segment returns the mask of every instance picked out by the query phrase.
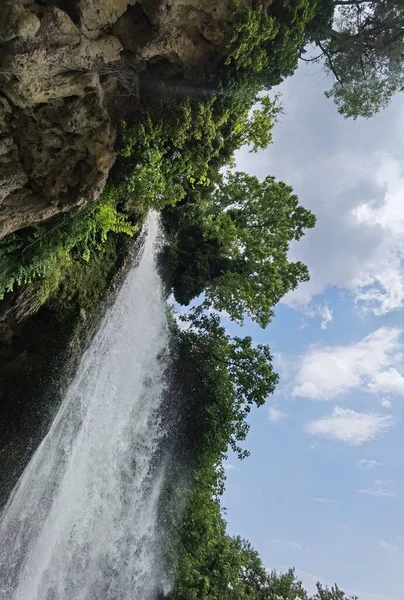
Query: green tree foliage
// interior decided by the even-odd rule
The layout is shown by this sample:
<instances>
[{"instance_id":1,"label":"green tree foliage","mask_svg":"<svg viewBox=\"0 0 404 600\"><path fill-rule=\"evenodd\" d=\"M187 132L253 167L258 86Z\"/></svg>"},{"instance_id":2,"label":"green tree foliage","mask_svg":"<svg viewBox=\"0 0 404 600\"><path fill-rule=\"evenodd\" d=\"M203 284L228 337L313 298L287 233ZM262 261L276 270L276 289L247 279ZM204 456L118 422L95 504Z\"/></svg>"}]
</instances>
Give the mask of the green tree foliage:
<instances>
[{"instance_id":1,"label":"green tree foliage","mask_svg":"<svg viewBox=\"0 0 404 600\"><path fill-rule=\"evenodd\" d=\"M253 2L251 6L246 6L238 2L234 2L232 8L235 23L231 27L226 29L226 40L228 52L225 64L230 67L226 81L230 77L236 85L252 90L254 96L259 90L268 89L278 84L286 77L292 74L296 68L300 50L304 47L306 29L314 18L316 13L317 0L290 0L286 2Z\"/></svg>"},{"instance_id":2,"label":"green tree foliage","mask_svg":"<svg viewBox=\"0 0 404 600\"><path fill-rule=\"evenodd\" d=\"M184 187L209 184L211 169L216 171L230 160L235 151L245 145L251 145L253 151L267 147L272 140L272 129L281 109L278 97L272 100L267 96L256 98L254 109L250 111L250 103L236 98L230 103L223 102L219 95L211 95L209 99L199 98L195 101L187 100L180 103L169 100L140 112L132 124L122 123L122 146L116 169L120 185L125 189L121 192L134 198L142 198L142 203L158 209L177 203L185 194Z\"/></svg>"},{"instance_id":3,"label":"green tree foliage","mask_svg":"<svg viewBox=\"0 0 404 600\"><path fill-rule=\"evenodd\" d=\"M0 298L16 288L42 280L42 289L38 297L39 304L57 289L73 258L79 257L87 262L106 240L109 234L132 234L139 228L131 222L131 214L143 214L149 208L161 209L179 202L185 195L185 189L207 186L223 164L230 161L235 150L245 144L251 144L253 151L270 143L273 123L280 111L277 101L264 97L250 114L248 106L241 104L237 119L228 106L224 111L217 98L213 97L207 101L159 104L151 110L139 112L137 120L130 125L123 123L120 156L105 190L99 200L79 211L74 211L0 241Z\"/></svg>"},{"instance_id":4,"label":"green tree foliage","mask_svg":"<svg viewBox=\"0 0 404 600\"><path fill-rule=\"evenodd\" d=\"M283 110L278 102L279 98L277 97L273 100L267 96L260 96L252 109L247 115L247 111L243 114L241 119L236 122L234 128L236 138L238 135L237 145L237 149L244 145L251 146L251 151L256 152L260 149L266 149L272 140L272 130L278 116Z\"/></svg>"},{"instance_id":5,"label":"green tree foliage","mask_svg":"<svg viewBox=\"0 0 404 600\"><path fill-rule=\"evenodd\" d=\"M218 465L225 456L229 446L241 459L247 454L239 445L245 439L248 431L246 418L252 406L262 406L269 394L273 393L278 379L272 368L272 358L269 348L265 345L254 345L251 338L230 337L220 322L220 317L214 313L207 313L202 306L193 309L187 316L181 317L187 327L176 332L176 375L187 401L184 405L187 434L186 438L191 446L193 460L199 465Z\"/></svg>"},{"instance_id":6,"label":"green tree foliage","mask_svg":"<svg viewBox=\"0 0 404 600\"><path fill-rule=\"evenodd\" d=\"M318 13L308 30L308 37L317 45L319 53L309 60L322 61L334 79L334 84L326 95L333 98L337 105L339 112L346 117L369 117L388 105L394 94L404 90L404 4L399 0L321 0ZM330 7L333 12L330 16Z\"/></svg>"},{"instance_id":7,"label":"green tree foliage","mask_svg":"<svg viewBox=\"0 0 404 600\"><path fill-rule=\"evenodd\" d=\"M305 28L314 15L316 0L291 0L280 9L277 2L265 6L258 1L247 7L238 2L234 3L231 20L225 24L225 42L227 53L213 75L205 72L199 92L181 102L171 99L152 103L135 113L131 122L122 124L119 157L108 183L107 189L98 203L81 211L76 211L12 236L0 243L1 276L0 281L0 298L7 292L39 280L43 282L43 300L53 290L57 289L72 256L79 256L87 262L108 234L133 233L132 224L125 221L135 208L140 213L151 207L159 209L176 204L198 187L208 187L224 165L232 165L234 152L243 145L250 145L253 152L270 144L273 124L280 110L277 103L260 94L262 89L267 89L292 72L296 66L298 54L303 42Z\"/></svg>"},{"instance_id":8,"label":"green tree foliage","mask_svg":"<svg viewBox=\"0 0 404 600\"><path fill-rule=\"evenodd\" d=\"M358 600L358 598L354 595L347 597L343 591L336 585L330 588L324 587L319 583L317 583L317 591L315 595L310 598L310 600Z\"/></svg>"},{"instance_id":9,"label":"green tree foliage","mask_svg":"<svg viewBox=\"0 0 404 600\"><path fill-rule=\"evenodd\" d=\"M175 404L181 403L181 416L177 424L178 455L171 466L163 499L163 526L167 536L163 543L167 566L165 570L174 585L164 600L349 600L337 586L328 589L318 584L316 594L310 598L292 569L282 574L268 571L257 553L247 541L227 534L221 502L225 479L222 461L226 458L228 445L243 459L247 453L239 447L248 430L246 418L251 407L262 405L268 394L272 393L277 382L277 375L272 372L270 350L261 345L254 346L250 338L231 338L220 323L219 316L198 306L182 319L182 327L172 324L174 361L170 368L171 376L171 392L175 397Z\"/></svg>"},{"instance_id":10,"label":"green tree foliage","mask_svg":"<svg viewBox=\"0 0 404 600\"><path fill-rule=\"evenodd\" d=\"M206 304L219 311L226 311L232 319L241 322L245 314L265 327L272 317L274 305L289 291L295 288L299 282L309 280L306 266L299 262L294 263L288 260L289 243L293 240L299 240L306 229L315 226L315 217L311 212L300 206L291 188L269 176L261 183L256 177L241 173L229 173L227 177L211 190L207 197L196 199L196 204L185 204L168 212L166 221L169 235L170 246L166 260L169 264L175 297L181 303L187 304L196 296L204 291Z\"/></svg>"},{"instance_id":11,"label":"green tree foliage","mask_svg":"<svg viewBox=\"0 0 404 600\"><path fill-rule=\"evenodd\" d=\"M317 583L317 593L309 597L292 568L285 573L270 572L266 569L257 553L248 542L238 537L232 537L226 534L226 526L216 499L209 498L209 494L196 484L191 494L189 508L183 520L182 533L178 541L179 557L173 590L169 594L167 600L359 600L353 596L348 598L336 585L330 589Z\"/></svg>"},{"instance_id":12,"label":"green tree foliage","mask_svg":"<svg viewBox=\"0 0 404 600\"><path fill-rule=\"evenodd\" d=\"M234 62L238 69L247 69L251 72L255 73L259 73L265 69L268 65L268 49L274 42L274 40L279 31L279 25L274 18L270 16L265 6L258 3L254 7L247 6L234 2L231 7L235 22L235 26L225 31L228 54L225 62L228 66Z\"/></svg>"},{"instance_id":13,"label":"green tree foliage","mask_svg":"<svg viewBox=\"0 0 404 600\"><path fill-rule=\"evenodd\" d=\"M200 598L203 589L208 594L214 580L218 590L223 590L223 569L227 568L216 555L219 551L231 570L232 547L225 533L225 524L222 518L219 499L224 487L224 471L222 465L229 448L242 460L249 454L242 446L248 431L247 416L253 406L261 406L274 390L279 377L273 372L271 355L268 346L253 343L250 337L231 337L222 326L218 315L197 307L181 318L181 326L172 318L171 364L167 373L169 384L168 397L172 399L166 407L166 414L175 413L176 443L176 459L172 461L162 501L163 529L166 533L165 539L166 571L177 573L176 580L182 592L178 597ZM219 572L215 570L214 563L219 563Z\"/></svg>"}]
</instances>

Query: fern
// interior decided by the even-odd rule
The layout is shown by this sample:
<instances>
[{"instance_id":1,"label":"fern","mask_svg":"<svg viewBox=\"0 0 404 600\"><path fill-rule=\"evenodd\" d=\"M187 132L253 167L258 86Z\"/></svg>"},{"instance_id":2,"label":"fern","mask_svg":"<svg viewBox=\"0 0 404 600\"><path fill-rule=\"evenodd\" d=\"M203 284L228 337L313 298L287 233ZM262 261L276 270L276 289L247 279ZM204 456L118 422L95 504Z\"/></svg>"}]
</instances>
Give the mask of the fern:
<instances>
[{"instance_id":1,"label":"fern","mask_svg":"<svg viewBox=\"0 0 404 600\"><path fill-rule=\"evenodd\" d=\"M16 234L7 237L0 242L0 257L2 268L0 276L0 298L19 287L41 280L41 295L43 301L58 288L68 267L73 259L78 257L85 262L89 261L92 253L100 250L110 234L122 234L132 236L139 228L131 224L127 217L117 209L117 194L115 189L107 189L96 203L88 205L80 211L57 217L48 224L35 226L24 236Z\"/></svg>"}]
</instances>

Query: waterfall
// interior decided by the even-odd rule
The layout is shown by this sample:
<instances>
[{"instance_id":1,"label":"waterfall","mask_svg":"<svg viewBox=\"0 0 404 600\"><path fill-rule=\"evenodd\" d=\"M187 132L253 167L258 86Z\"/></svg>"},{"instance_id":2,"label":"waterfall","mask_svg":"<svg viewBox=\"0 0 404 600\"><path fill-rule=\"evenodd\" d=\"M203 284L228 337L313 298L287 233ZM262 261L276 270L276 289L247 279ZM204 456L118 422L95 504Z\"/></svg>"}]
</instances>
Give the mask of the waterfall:
<instances>
[{"instance_id":1,"label":"waterfall","mask_svg":"<svg viewBox=\"0 0 404 600\"><path fill-rule=\"evenodd\" d=\"M130 271L118 294L114 305L109 309L81 363L49 431L24 471L1 516L0 525L0 600L154 600L164 585L160 557L161 541L158 528L158 503L164 480L164 465L159 448L165 434L160 411L163 393L161 357L168 343L162 287L155 261L155 244L159 231L157 214L151 213L146 223L147 235L139 265Z\"/></svg>"}]
</instances>

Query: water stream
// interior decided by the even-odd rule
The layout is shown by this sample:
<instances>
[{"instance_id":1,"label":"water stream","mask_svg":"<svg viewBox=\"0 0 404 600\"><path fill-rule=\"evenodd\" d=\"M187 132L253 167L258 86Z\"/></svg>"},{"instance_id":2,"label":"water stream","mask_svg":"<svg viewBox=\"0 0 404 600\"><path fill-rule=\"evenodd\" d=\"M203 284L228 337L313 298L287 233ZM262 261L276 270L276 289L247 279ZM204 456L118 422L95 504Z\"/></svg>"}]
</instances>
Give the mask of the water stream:
<instances>
[{"instance_id":1,"label":"water stream","mask_svg":"<svg viewBox=\"0 0 404 600\"><path fill-rule=\"evenodd\" d=\"M82 358L79 368L51 428L27 466L1 516L0 523L0 600L155 600L156 594L164 586L160 556L161 543L157 515L158 502L164 479L164 461L160 459L159 445L165 433L160 410L163 392L161 356L167 347L168 337L162 288L155 261L155 244L159 231L157 215L152 213L146 223L148 232L139 264L130 271L113 305L108 311L91 345Z\"/></svg>"}]
</instances>

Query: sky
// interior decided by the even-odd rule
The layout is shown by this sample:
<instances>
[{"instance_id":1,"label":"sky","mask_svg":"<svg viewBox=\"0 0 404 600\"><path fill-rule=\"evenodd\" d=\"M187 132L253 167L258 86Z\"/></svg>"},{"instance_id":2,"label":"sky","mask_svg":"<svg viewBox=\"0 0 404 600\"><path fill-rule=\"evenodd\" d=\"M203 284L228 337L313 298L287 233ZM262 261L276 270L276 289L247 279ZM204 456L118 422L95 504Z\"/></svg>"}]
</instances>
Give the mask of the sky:
<instances>
[{"instance_id":1,"label":"sky","mask_svg":"<svg viewBox=\"0 0 404 600\"><path fill-rule=\"evenodd\" d=\"M291 248L291 259L307 263L312 279L283 299L270 326L264 331L251 323L245 324L244 333L270 345L281 383L264 407L252 413L247 446L252 455L242 463L230 456L227 465L227 488L224 500L229 531L249 539L268 567L284 570L293 565L309 592L314 592L317 579L329 585L335 582L348 593L356 593L361 600L404 600L404 442L403 433L404 363L404 165L404 95L395 98L389 108L371 119L345 120L322 92L330 86L318 66L301 65L295 75L280 86L284 113L275 128L271 147L255 154L244 148L237 154L237 168L262 178L269 174L292 185L302 204L317 215L317 226Z\"/></svg>"}]
</instances>

